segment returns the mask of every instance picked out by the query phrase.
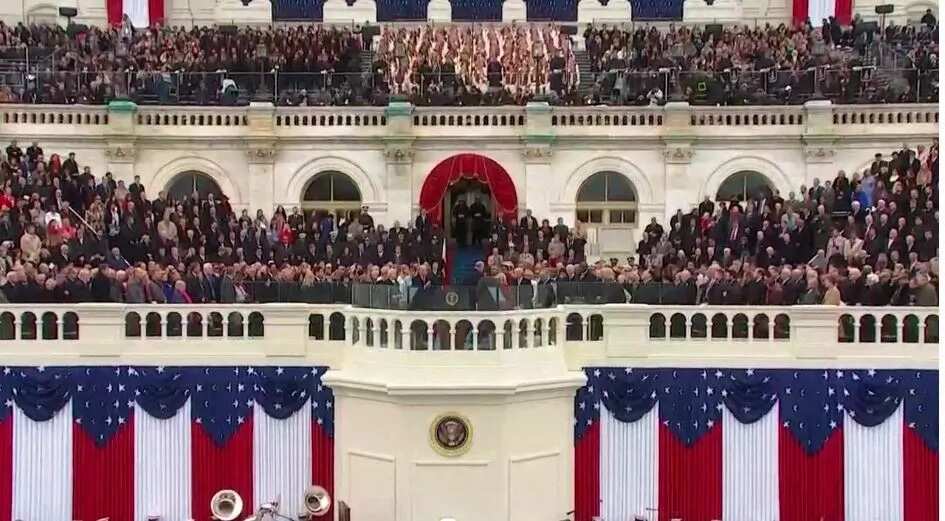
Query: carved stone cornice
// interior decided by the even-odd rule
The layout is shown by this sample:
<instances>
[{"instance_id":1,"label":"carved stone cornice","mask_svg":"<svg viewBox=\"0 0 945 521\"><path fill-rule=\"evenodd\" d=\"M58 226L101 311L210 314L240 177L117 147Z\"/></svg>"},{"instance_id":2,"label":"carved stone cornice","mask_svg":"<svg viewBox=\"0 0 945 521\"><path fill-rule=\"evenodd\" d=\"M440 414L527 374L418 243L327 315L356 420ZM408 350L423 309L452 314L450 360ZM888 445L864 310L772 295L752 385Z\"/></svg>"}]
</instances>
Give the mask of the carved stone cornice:
<instances>
[{"instance_id":1,"label":"carved stone cornice","mask_svg":"<svg viewBox=\"0 0 945 521\"><path fill-rule=\"evenodd\" d=\"M668 144L663 152L665 163L678 164L689 164L694 156L694 152L688 144L684 145L678 144Z\"/></svg>"},{"instance_id":2,"label":"carved stone cornice","mask_svg":"<svg viewBox=\"0 0 945 521\"><path fill-rule=\"evenodd\" d=\"M385 146L384 153L385 160L389 163L404 164L412 163L414 158L414 151L410 145L399 145L389 144Z\"/></svg>"},{"instance_id":3,"label":"carved stone cornice","mask_svg":"<svg viewBox=\"0 0 945 521\"><path fill-rule=\"evenodd\" d=\"M104 154L108 161L114 163L135 163L137 152L135 145L132 143L110 143L105 147Z\"/></svg>"},{"instance_id":4,"label":"carved stone cornice","mask_svg":"<svg viewBox=\"0 0 945 521\"><path fill-rule=\"evenodd\" d=\"M528 144L521 150L523 158L527 163L550 163L553 155L553 150L551 146L546 144L542 145L536 144Z\"/></svg>"},{"instance_id":5,"label":"carved stone cornice","mask_svg":"<svg viewBox=\"0 0 945 521\"><path fill-rule=\"evenodd\" d=\"M274 162L277 152L275 146L268 144L260 144L256 145L250 145L246 150L249 162L255 164L271 164Z\"/></svg>"},{"instance_id":6,"label":"carved stone cornice","mask_svg":"<svg viewBox=\"0 0 945 521\"><path fill-rule=\"evenodd\" d=\"M804 148L805 161L809 164L828 163L832 163L835 156L835 152L833 148L825 146L819 146L809 145Z\"/></svg>"}]
</instances>

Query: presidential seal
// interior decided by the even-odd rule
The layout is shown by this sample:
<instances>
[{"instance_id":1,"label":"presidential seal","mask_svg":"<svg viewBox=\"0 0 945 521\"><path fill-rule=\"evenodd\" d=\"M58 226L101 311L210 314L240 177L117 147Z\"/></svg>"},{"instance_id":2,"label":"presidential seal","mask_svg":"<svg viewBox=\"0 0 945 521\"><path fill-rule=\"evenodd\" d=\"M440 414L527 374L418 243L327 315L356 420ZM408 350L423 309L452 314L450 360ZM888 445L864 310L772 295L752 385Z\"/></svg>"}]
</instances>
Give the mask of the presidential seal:
<instances>
[{"instance_id":1,"label":"presidential seal","mask_svg":"<svg viewBox=\"0 0 945 521\"><path fill-rule=\"evenodd\" d=\"M471 445L472 429L468 419L456 413L448 413L439 416L434 420L430 428L430 438L431 444L436 451L445 456L457 456L465 453Z\"/></svg>"},{"instance_id":2,"label":"presidential seal","mask_svg":"<svg viewBox=\"0 0 945 521\"><path fill-rule=\"evenodd\" d=\"M451 291L445 294L445 302L451 307L455 307L459 301L459 297L458 293L454 291Z\"/></svg>"}]
</instances>

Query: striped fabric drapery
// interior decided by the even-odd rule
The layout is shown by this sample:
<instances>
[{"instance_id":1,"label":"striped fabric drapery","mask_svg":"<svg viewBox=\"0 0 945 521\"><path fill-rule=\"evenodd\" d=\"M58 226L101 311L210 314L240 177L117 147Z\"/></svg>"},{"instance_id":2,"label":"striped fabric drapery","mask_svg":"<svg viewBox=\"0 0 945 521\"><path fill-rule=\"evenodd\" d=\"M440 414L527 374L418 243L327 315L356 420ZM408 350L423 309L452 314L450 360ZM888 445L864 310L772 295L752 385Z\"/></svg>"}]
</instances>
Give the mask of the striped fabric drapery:
<instances>
[{"instance_id":1,"label":"striped fabric drapery","mask_svg":"<svg viewBox=\"0 0 945 521\"><path fill-rule=\"evenodd\" d=\"M178 521L209 518L210 497L221 488L235 489L243 499L247 515L262 503L279 499L287 516L296 516L305 490L311 483L333 490L333 393L320 383L324 367L123 367L3 368L0 381L0 521L25 520L62 521L105 518L139 521L158 515L162 521Z\"/></svg>"},{"instance_id":2,"label":"striped fabric drapery","mask_svg":"<svg viewBox=\"0 0 945 521\"><path fill-rule=\"evenodd\" d=\"M844 25L848 24L852 21L853 9L853 4L852 0L792 0L792 18L795 24L800 24L809 18L813 27L821 27L823 20L834 16L840 24Z\"/></svg>"},{"instance_id":3,"label":"striped fabric drapery","mask_svg":"<svg viewBox=\"0 0 945 521\"><path fill-rule=\"evenodd\" d=\"M887 521L938 520L938 372L931 370L854 370L650 369L601 367L587 369L588 383L575 397L575 521L627 519L706 521L749 521L759 519L782 521L854 521L880 519Z\"/></svg>"},{"instance_id":4,"label":"striped fabric drapery","mask_svg":"<svg viewBox=\"0 0 945 521\"><path fill-rule=\"evenodd\" d=\"M138 29L150 27L154 25L163 23L165 19L165 0L106 0L106 7L108 23L111 25L116 25L122 22L123 15L127 15L133 26Z\"/></svg>"}]
</instances>

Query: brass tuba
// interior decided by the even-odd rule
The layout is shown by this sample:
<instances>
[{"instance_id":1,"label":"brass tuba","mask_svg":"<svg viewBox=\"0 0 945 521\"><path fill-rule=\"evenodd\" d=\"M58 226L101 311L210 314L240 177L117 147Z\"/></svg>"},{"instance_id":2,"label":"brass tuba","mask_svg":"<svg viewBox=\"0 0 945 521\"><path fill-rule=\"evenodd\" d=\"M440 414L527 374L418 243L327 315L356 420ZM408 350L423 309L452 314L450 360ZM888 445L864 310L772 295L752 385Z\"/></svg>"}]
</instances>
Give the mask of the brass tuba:
<instances>
[{"instance_id":1,"label":"brass tuba","mask_svg":"<svg viewBox=\"0 0 945 521\"><path fill-rule=\"evenodd\" d=\"M310 486L305 492L303 499L303 505L304 509L309 515L317 517L325 515L331 507L332 501L330 496L327 490L320 486Z\"/></svg>"},{"instance_id":2,"label":"brass tuba","mask_svg":"<svg viewBox=\"0 0 945 521\"><path fill-rule=\"evenodd\" d=\"M210 500L210 508L213 519L220 521L233 521L239 516L243 508L243 501L240 495L236 491L228 489L217 491Z\"/></svg>"}]
</instances>

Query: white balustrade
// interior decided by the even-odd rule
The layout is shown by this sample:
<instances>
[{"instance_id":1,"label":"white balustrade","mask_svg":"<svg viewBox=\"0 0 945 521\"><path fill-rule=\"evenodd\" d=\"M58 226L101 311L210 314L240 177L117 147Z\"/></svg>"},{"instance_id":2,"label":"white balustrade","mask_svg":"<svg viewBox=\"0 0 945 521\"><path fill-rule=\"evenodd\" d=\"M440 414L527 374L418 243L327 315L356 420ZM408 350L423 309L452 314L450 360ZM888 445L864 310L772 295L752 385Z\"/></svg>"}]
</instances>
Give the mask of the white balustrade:
<instances>
[{"instance_id":1,"label":"white balustrade","mask_svg":"<svg viewBox=\"0 0 945 521\"><path fill-rule=\"evenodd\" d=\"M760 127L783 126L800 126L805 124L805 108L801 106L770 107L766 106L746 106L742 107L691 107L690 125L696 127Z\"/></svg>"},{"instance_id":2,"label":"white balustrade","mask_svg":"<svg viewBox=\"0 0 945 521\"><path fill-rule=\"evenodd\" d=\"M348 127L384 127L387 123L385 109L381 107L294 107L292 108L280 108L275 111L275 126L280 128L287 127L323 127L327 128Z\"/></svg>"},{"instance_id":3,"label":"white balustrade","mask_svg":"<svg viewBox=\"0 0 945 521\"><path fill-rule=\"evenodd\" d=\"M221 107L139 107L137 113L137 124L146 128L157 127L243 127L248 126L247 112L245 108Z\"/></svg>"},{"instance_id":4,"label":"white balustrade","mask_svg":"<svg viewBox=\"0 0 945 521\"><path fill-rule=\"evenodd\" d=\"M109 115L107 107L78 105L15 105L9 104L0 106L0 122L9 125L27 125L50 126L80 126L85 127L109 125Z\"/></svg>"},{"instance_id":5,"label":"white balustrade","mask_svg":"<svg viewBox=\"0 0 945 521\"><path fill-rule=\"evenodd\" d=\"M688 359L760 360L774 364L813 360L870 360L879 365L909 366L937 363L938 308L895 307L801 306L785 307L747 306L651 306L630 304L559 306L555 308L493 312L432 312L357 308L344 305L274 304L254 305L130 305L119 304L35 305L0 305L0 356L12 360L59 358L137 360L143 358L172 362L177 359L250 360L291 357L330 365L352 356L382 357L402 352L410 361L435 360L445 364L453 352L463 360L482 355L492 362L520 353L555 353L575 368L591 363L667 363Z\"/></svg>"},{"instance_id":6,"label":"white balustrade","mask_svg":"<svg viewBox=\"0 0 945 521\"><path fill-rule=\"evenodd\" d=\"M833 106L833 125L841 130L849 126L870 125L938 125L938 106L926 104L891 104L889 105L843 105Z\"/></svg>"},{"instance_id":7,"label":"white balustrade","mask_svg":"<svg viewBox=\"0 0 945 521\"><path fill-rule=\"evenodd\" d=\"M568 127L598 127L611 129L625 127L658 127L663 125L664 115L664 109L659 107L554 107L550 125L559 128L559 132Z\"/></svg>"},{"instance_id":8,"label":"white balustrade","mask_svg":"<svg viewBox=\"0 0 945 521\"><path fill-rule=\"evenodd\" d=\"M900 135L937 134L938 104L834 105L823 102L812 102L807 105L727 107L690 106L686 103L671 103L663 107L551 107L542 105L523 107L400 107L275 107L268 103L237 107L197 106L126 106L119 107L39 105L5 105L0 108L0 139L11 139L26 132L41 138L71 137L79 132L92 137L126 138L178 138L191 136L242 139L270 135L276 138L320 138L405 136L426 137L526 137L535 133L552 134L559 138L611 137L644 138L680 132L692 138L749 135L764 135L799 138L812 133L818 135L827 133L838 138L868 134L895 138Z\"/></svg>"}]
</instances>

